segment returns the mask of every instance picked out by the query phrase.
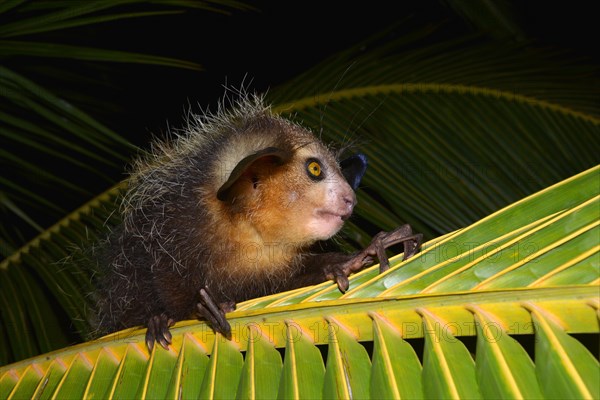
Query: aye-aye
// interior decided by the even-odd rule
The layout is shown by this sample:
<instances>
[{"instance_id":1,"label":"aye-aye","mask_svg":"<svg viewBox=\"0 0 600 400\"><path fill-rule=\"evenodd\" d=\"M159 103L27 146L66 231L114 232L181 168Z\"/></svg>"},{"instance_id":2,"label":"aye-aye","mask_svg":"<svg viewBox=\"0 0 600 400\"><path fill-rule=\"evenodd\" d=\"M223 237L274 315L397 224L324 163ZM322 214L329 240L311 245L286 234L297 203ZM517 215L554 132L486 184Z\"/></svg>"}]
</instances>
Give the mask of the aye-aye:
<instances>
[{"instance_id":1,"label":"aye-aye","mask_svg":"<svg viewBox=\"0 0 600 400\"><path fill-rule=\"evenodd\" d=\"M137 325L147 326L146 342L150 351L156 342L167 349L171 341L170 327L177 321L194 317L205 319L214 329L230 339L232 330L224 314L233 311L237 302L329 280L335 281L342 292L349 288L348 276L370 264L376 256L385 269L388 264L384 249L396 243L404 243L405 258L417 253L422 235L414 235L408 225L375 236L370 246L353 254L315 251L315 242L332 238L351 215L356 204L355 192L366 169L366 156L359 154L338 162L336 154L307 129L273 114L259 96L243 96L231 110L220 107L218 112L197 117L173 141L155 143L149 155L136 162L121 207L123 223L115 229L106 242L100 263L103 267L98 295L98 331L106 333Z\"/></svg>"}]
</instances>

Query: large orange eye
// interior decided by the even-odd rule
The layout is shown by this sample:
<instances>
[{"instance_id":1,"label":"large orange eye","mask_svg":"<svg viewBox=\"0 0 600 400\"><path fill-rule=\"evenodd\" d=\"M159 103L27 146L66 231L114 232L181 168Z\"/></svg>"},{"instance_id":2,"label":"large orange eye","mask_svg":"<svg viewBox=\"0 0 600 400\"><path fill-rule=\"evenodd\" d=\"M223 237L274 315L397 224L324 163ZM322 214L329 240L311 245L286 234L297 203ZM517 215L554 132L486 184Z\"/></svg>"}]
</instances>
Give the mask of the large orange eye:
<instances>
[{"instance_id":1,"label":"large orange eye","mask_svg":"<svg viewBox=\"0 0 600 400\"><path fill-rule=\"evenodd\" d=\"M314 178L318 178L320 177L322 173L321 166L319 162L312 160L314 161L310 161L307 165L307 170L309 174L309 176Z\"/></svg>"}]
</instances>

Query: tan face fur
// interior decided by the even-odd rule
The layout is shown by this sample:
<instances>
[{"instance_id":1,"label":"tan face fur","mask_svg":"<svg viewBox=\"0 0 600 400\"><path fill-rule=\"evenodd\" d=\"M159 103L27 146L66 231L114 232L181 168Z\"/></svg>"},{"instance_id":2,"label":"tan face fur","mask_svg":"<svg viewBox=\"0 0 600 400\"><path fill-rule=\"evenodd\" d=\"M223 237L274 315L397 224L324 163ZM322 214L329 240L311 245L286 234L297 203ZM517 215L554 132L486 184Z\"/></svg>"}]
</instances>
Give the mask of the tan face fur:
<instances>
[{"instance_id":1,"label":"tan face fur","mask_svg":"<svg viewBox=\"0 0 600 400\"><path fill-rule=\"evenodd\" d=\"M351 214L356 201L354 192L341 174L333 157L319 144L312 144L298 150L292 159L283 166L272 167L269 174L257 188L259 192L252 203L254 211L252 219L257 230L266 241L280 240L301 245L309 244L315 241L329 239L340 230L344 222Z\"/></svg>"},{"instance_id":2,"label":"tan face fur","mask_svg":"<svg viewBox=\"0 0 600 400\"><path fill-rule=\"evenodd\" d=\"M304 248L316 241L329 239L340 230L345 220L351 215L356 202L355 193L342 175L336 160L329 150L308 132L295 126L287 127L291 139L291 157L283 161L271 156L263 157L255 161L230 188L227 201L215 202L213 193L210 203L219 208L217 212L228 214L228 226L218 228L225 235L229 235L228 239L242 244L241 248L252 246L261 254L259 268L271 268L280 263L288 262L300 248ZM279 145L276 143L260 144L265 147ZM245 154L236 157L241 159Z\"/></svg>"}]
</instances>

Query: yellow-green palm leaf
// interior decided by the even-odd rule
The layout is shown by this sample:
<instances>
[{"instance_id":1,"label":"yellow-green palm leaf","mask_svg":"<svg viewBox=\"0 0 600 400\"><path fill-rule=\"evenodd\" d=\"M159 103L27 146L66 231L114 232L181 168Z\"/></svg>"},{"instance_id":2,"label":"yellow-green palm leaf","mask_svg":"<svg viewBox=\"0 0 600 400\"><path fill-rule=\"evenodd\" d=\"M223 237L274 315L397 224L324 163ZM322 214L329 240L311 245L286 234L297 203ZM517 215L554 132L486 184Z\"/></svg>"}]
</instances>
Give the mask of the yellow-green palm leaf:
<instances>
[{"instance_id":1,"label":"yellow-green palm leaf","mask_svg":"<svg viewBox=\"0 0 600 400\"><path fill-rule=\"evenodd\" d=\"M388 42L380 37L334 57L269 94L276 111L312 127L327 141L357 143L354 150L366 153L370 161L354 218L348 224L341 244L356 247L365 246L379 229L390 229L407 222L429 239L464 227L517 200L599 163L600 121L597 105L598 87L594 85L597 69L538 51L468 39L451 40L428 29L406 32L399 28L398 39ZM31 181L0 175L0 183L10 189L8 196L0 189L0 207L37 227L41 235L18 249L11 226L0 224L0 248L7 256L0 264L0 365L43 353L82 339L91 329L86 316L94 305L89 293L94 290L92 269L73 254L74 245L90 244L119 221L115 205L120 185L70 213L41 194L51 185L53 193L80 191L83 186L51 174L52 167L19 159L0 148L0 154L21 167L44 190L33 190ZM544 230L546 221L569 222L557 214L546 220L532 219L531 237L546 247L518 246L520 235L511 218L494 225L481 221L497 242L475 241L468 230L457 233L399 271L377 278L374 271L356 276L347 299L385 295L394 296L462 290L481 284L481 288L510 287L519 274L500 273L512 260L508 253L540 251L539 260L550 254L555 232ZM38 148L49 136L63 152L52 151L52 145L41 150L63 159L85 173L85 184L95 183L96 163L120 164L130 150L100 123L13 70L0 68L0 82L11 89L3 91L21 105L27 94L35 95L29 104L37 111L51 110L48 126L0 113L6 127L0 133ZM43 2L58 7L48 30L91 21L94 7L122 2L112 1L76 5L77 13L59 12L67 3ZM46 231L21 207L29 202L62 219ZM296 293L307 300L334 300L340 296L331 286ZM16 33L29 34L6 24L0 32L6 34L4 51L10 51ZM81 148L65 140L65 132L101 145ZM469 249L477 259L464 258L434 267L442 259ZM571 279L568 273L547 278L549 285ZM99 12L105 18L135 17L139 14L109 14ZM543 272L529 267L522 274L543 277ZM285 295L277 305L291 304L300 300ZM484 256L498 247L498 251L487 265ZM43 24L30 20L31 29L46 29ZM295 386L284 386L281 390L292 394ZM503 223L504 236L495 237ZM381 327L382 341L389 332ZM13 3L35 6L40 2ZM169 4L195 5L188 1ZM284 371L291 368L283 358ZM69 121L78 121L77 130ZM240 386L245 394L249 386ZM89 131L105 132L98 136Z\"/></svg>"},{"instance_id":2,"label":"yellow-green palm leaf","mask_svg":"<svg viewBox=\"0 0 600 400\"><path fill-rule=\"evenodd\" d=\"M598 236L600 215L600 167L595 167L513 204L468 227L425 244L421 253L404 263L396 256L389 271L379 275L376 266L351 277L351 290L342 296L331 282L242 303L229 317L233 330L232 342L215 335L203 322L185 321L172 328L174 345L167 351L157 346L150 355L145 348L143 331L135 329L0 368L0 398L62 397L237 398L424 398L600 398L599 363L586 340L577 340L577 334L592 334L597 343L599 330L598 320L600 273Z\"/></svg>"}]
</instances>

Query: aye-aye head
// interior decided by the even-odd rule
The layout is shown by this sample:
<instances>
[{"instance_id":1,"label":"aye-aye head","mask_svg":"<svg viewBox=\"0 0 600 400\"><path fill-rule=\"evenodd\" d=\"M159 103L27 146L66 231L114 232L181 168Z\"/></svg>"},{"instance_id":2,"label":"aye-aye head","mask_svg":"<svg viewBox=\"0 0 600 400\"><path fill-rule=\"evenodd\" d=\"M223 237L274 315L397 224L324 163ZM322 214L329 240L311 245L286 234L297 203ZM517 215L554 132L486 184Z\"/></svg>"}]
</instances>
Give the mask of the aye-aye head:
<instances>
[{"instance_id":1,"label":"aye-aye head","mask_svg":"<svg viewBox=\"0 0 600 400\"><path fill-rule=\"evenodd\" d=\"M220 161L213 172L216 179L212 188L215 192L206 194L213 197L212 205L239 224L238 228L246 227L257 234L262 242L281 242L305 245L320 240L325 240L335 235L350 216L356 203L355 191L366 168L366 158L361 154L345 160L340 164L333 153L309 131L264 109L246 120L215 158Z\"/></svg>"},{"instance_id":2,"label":"aye-aye head","mask_svg":"<svg viewBox=\"0 0 600 400\"><path fill-rule=\"evenodd\" d=\"M156 215L164 219L178 220L187 226L194 221L204 225L198 231L215 239L229 242L280 243L302 246L330 238L337 233L351 214L356 203L355 191L366 169L366 158L362 155L356 155L339 163L332 151L305 128L273 114L258 96L242 98L233 109L226 110L222 106L217 113L200 116L171 144L157 144L151 158L138 163L125 205L140 215ZM153 222L144 226L161 226ZM169 237L169 232L161 232L162 236ZM147 212L148 206L155 211Z\"/></svg>"}]
</instances>

